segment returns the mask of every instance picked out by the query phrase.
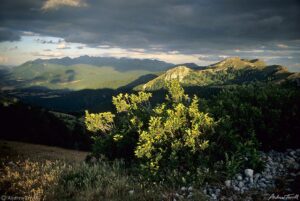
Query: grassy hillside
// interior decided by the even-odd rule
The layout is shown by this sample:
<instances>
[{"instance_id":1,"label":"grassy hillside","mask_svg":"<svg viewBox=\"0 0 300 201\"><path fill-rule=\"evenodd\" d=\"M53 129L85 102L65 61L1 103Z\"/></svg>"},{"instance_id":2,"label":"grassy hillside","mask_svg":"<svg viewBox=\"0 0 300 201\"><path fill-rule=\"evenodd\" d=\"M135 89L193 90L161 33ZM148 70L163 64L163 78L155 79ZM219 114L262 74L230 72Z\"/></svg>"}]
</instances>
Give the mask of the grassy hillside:
<instances>
[{"instance_id":1,"label":"grassy hillside","mask_svg":"<svg viewBox=\"0 0 300 201\"><path fill-rule=\"evenodd\" d=\"M154 73L146 70L133 70L122 72L116 70L112 67L108 66L104 66L100 67L91 65L83 64L78 64L69 66L65 66L56 64L46 63L38 64L29 62L14 69L11 74L10 79L17 81L17 86L24 88L28 87L37 86L46 87L50 89L69 89L73 90L88 89L109 88L114 89L124 86L134 81L144 75L151 74Z\"/></svg>"},{"instance_id":2,"label":"grassy hillside","mask_svg":"<svg viewBox=\"0 0 300 201\"><path fill-rule=\"evenodd\" d=\"M94 201L100 200L121 201L141 201L139 200L152 201L161 200L166 201L173 200L177 190L179 190L179 186L169 186L157 183L151 183L144 180L127 172L122 162L109 162L101 161L92 165L84 162L88 153L40 145L0 140L0 170L1 174L0 181L0 193L2 199L10 198L32 200L47 200L51 201L58 200L81 201L81 200ZM193 196L200 201L205 201L207 198L200 189L193 189ZM186 196L179 199L185 201L192 200Z\"/></svg>"},{"instance_id":3,"label":"grassy hillside","mask_svg":"<svg viewBox=\"0 0 300 201\"><path fill-rule=\"evenodd\" d=\"M26 143L22 142L10 141L4 140L0 140L0 157L3 161L7 159L8 158L11 160L18 160L22 159L24 160L29 158L34 161L46 160L50 160L54 161L57 160L61 160L71 162L76 162L75 163L84 161L88 153L88 152L73 150L65 149L57 147L43 145Z\"/></svg>"}]
</instances>

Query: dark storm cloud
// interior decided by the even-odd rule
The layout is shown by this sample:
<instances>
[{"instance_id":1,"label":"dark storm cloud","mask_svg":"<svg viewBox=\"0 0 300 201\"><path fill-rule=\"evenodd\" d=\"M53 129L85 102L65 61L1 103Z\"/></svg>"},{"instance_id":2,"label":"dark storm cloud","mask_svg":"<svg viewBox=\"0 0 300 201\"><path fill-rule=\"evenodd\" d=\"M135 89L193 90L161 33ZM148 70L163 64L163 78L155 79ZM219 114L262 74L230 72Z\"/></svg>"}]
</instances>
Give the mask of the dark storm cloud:
<instances>
[{"instance_id":1,"label":"dark storm cloud","mask_svg":"<svg viewBox=\"0 0 300 201\"><path fill-rule=\"evenodd\" d=\"M12 39L0 31L0 41L9 40L17 40L19 31L29 31L45 35L54 36L63 38L68 42L80 42L91 46L106 45L127 48L142 48L155 51L157 47L165 51L177 50L184 53L206 53L213 50L224 51L237 48L255 48L259 45L271 45L300 39L300 28L299 24L300 14L300 0L294 0L208 0L183 0L131 0L127 1L121 0L90 0L84 1L84 6L73 7L63 6L53 10L44 10L45 1L29 0L4 0L1 4L0 26L16 35Z\"/></svg>"},{"instance_id":2,"label":"dark storm cloud","mask_svg":"<svg viewBox=\"0 0 300 201\"><path fill-rule=\"evenodd\" d=\"M14 31L6 28L0 27L0 42L7 41L16 41L20 40L20 33L17 32L19 31Z\"/></svg>"}]
</instances>

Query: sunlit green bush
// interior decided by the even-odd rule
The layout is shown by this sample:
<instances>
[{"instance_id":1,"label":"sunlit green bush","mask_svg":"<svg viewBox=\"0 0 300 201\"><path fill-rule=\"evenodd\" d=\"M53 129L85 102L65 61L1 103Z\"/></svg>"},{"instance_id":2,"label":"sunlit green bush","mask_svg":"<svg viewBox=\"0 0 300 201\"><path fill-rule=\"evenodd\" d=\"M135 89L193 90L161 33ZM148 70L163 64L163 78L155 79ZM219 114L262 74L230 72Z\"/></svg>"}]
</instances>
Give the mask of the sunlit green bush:
<instances>
[{"instance_id":1,"label":"sunlit green bush","mask_svg":"<svg viewBox=\"0 0 300 201\"><path fill-rule=\"evenodd\" d=\"M127 158L133 158L140 163L143 169L148 169L154 174L169 169L175 170L181 172L185 172L189 170L194 169L201 164L202 152L210 145L207 136L213 132L214 120L207 114L199 111L198 99L196 96L191 100L189 96L185 94L183 89L177 80L168 83L167 88L169 93L166 97L166 101L152 108L149 101L151 93L140 92L137 94L120 94L112 99L116 109L116 114L108 113L92 114L86 113L86 125L89 130L97 133L94 137L95 142L94 147L94 155L99 156L102 154L109 158L116 158L120 157Z\"/></svg>"}]
</instances>

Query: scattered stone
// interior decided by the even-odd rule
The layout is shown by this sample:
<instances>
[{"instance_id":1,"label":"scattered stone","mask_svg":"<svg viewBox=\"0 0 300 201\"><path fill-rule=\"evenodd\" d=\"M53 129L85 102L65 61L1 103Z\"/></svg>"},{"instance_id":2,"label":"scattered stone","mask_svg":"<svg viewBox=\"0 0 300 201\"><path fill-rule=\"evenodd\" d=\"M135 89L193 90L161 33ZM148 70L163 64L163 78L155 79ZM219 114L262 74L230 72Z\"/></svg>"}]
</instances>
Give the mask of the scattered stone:
<instances>
[{"instance_id":1,"label":"scattered stone","mask_svg":"<svg viewBox=\"0 0 300 201\"><path fill-rule=\"evenodd\" d=\"M268 186L264 183L260 183L259 186L262 188L266 188Z\"/></svg>"},{"instance_id":2,"label":"scattered stone","mask_svg":"<svg viewBox=\"0 0 300 201\"><path fill-rule=\"evenodd\" d=\"M273 178L272 175L269 174L264 177L267 179L272 179Z\"/></svg>"},{"instance_id":3,"label":"scattered stone","mask_svg":"<svg viewBox=\"0 0 300 201\"><path fill-rule=\"evenodd\" d=\"M238 175L237 178L237 180L242 181L243 179L241 175Z\"/></svg>"},{"instance_id":4,"label":"scattered stone","mask_svg":"<svg viewBox=\"0 0 300 201\"><path fill-rule=\"evenodd\" d=\"M211 198L214 200L218 199L216 198L218 197L214 194L211 194Z\"/></svg>"},{"instance_id":5,"label":"scattered stone","mask_svg":"<svg viewBox=\"0 0 300 201\"><path fill-rule=\"evenodd\" d=\"M254 182L253 178L250 178L249 180L250 184L253 184Z\"/></svg>"},{"instance_id":6,"label":"scattered stone","mask_svg":"<svg viewBox=\"0 0 300 201\"><path fill-rule=\"evenodd\" d=\"M293 150L289 152L289 155L293 157L295 157L296 153L296 151L293 151Z\"/></svg>"},{"instance_id":7,"label":"scattered stone","mask_svg":"<svg viewBox=\"0 0 300 201\"><path fill-rule=\"evenodd\" d=\"M279 152L272 150L266 153L260 151L261 159L265 161L265 168L262 172L254 174L254 170L249 168L244 170L244 174L237 174L231 179L224 181L224 186L213 186L206 183L203 193L209 196L210 200L226 200L230 201L247 200L252 201L253 198L249 197L245 198L246 197L241 198L240 196L247 196L249 192L253 191L257 192L261 192L260 196L268 196L268 192L275 188L276 188L277 179L282 179L286 182L287 186L284 190L286 192L292 192L291 186L295 181L296 177L300 176L300 149L295 150L289 150L285 152ZM230 189L238 193L233 194L229 197L220 192L225 188ZM188 196L190 191L190 187L184 187L180 190L187 191L184 196Z\"/></svg>"},{"instance_id":8,"label":"scattered stone","mask_svg":"<svg viewBox=\"0 0 300 201\"><path fill-rule=\"evenodd\" d=\"M239 185L239 189L240 188L244 187L244 183L241 181L240 180L238 187Z\"/></svg>"},{"instance_id":9,"label":"scattered stone","mask_svg":"<svg viewBox=\"0 0 300 201\"><path fill-rule=\"evenodd\" d=\"M239 187L233 186L233 188L235 191L239 191L241 189L237 188Z\"/></svg>"},{"instance_id":10,"label":"scattered stone","mask_svg":"<svg viewBox=\"0 0 300 201\"><path fill-rule=\"evenodd\" d=\"M135 194L134 193L134 190L130 190L129 193L131 195Z\"/></svg>"},{"instance_id":11,"label":"scattered stone","mask_svg":"<svg viewBox=\"0 0 300 201\"><path fill-rule=\"evenodd\" d=\"M228 189L231 185L231 180L226 180L225 183L225 185Z\"/></svg>"},{"instance_id":12,"label":"scattered stone","mask_svg":"<svg viewBox=\"0 0 300 201\"><path fill-rule=\"evenodd\" d=\"M253 177L253 173L255 172L251 169L245 169L245 171L244 172L247 177Z\"/></svg>"}]
</instances>

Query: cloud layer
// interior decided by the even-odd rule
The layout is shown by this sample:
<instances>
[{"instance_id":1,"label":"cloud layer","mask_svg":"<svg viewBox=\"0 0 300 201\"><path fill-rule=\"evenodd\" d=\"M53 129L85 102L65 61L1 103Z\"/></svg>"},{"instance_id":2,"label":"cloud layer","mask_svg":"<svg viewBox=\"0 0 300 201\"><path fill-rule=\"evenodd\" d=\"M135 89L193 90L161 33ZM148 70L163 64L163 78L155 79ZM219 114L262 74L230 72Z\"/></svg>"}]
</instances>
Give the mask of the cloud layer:
<instances>
[{"instance_id":1,"label":"cloud layer","mask_svg":"<svg viewBox=\"0 0 300 201\"><path fill-rule=\"evenodd\" d=\"M82 7L86 6L86 4L80 0L46 0L43 6L42 5L42 10L48 10L57 9L64 6L77 7Z\"/></svg>"},{"instance_id":2,"label":"cloud layer","mask_svg":"<svg viewBox=\"0 0 300 201\"><path fill-rule=\"evenodd\" d=\"M127 49L144 49L144 53L167 52L176 51L181 54L203 54L220 56L229 55L242 55L283 56L299 57L300 45L300 0L225 0L221 1L217 0L208 1L204 0L163 0L127 0L45 0L2 0L0 11L0 41L10 41L19 40L24 32L62 38L68 43L80 43L92 47L106 46Z\"/></svg>"}]
</instances>

